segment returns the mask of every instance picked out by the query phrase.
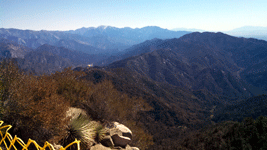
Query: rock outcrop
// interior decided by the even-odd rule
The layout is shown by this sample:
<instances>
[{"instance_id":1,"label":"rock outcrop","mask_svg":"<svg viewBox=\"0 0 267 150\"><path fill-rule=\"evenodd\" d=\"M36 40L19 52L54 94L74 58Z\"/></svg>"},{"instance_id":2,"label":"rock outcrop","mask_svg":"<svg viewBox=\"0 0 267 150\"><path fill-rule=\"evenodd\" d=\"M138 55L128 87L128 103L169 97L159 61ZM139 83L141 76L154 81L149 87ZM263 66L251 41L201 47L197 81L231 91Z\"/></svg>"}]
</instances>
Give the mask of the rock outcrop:
<instances>
[{"instance_id":1,"label":"rock outcrop","mask_svg":"<svg viewBox=\"0 0 267 150\"><path fill-rule=\"evenodd\" d=\"M131 142L132 137L132 133L130 129L124 125L117 122L114 122L110 124L109 127L106 127L106 131L107 131L106 135L100 142L100 144L98 144L92 147L91 149L96 150L114 150L112 149L121 150L138 150L140 149L136 147L132 147L128 144Z\"/></svg>"},{"instance_id":2,"label":"rock outcrop","mask_svg":"<svg viewBox=\"0 0 267 150\"><path fill-rule=\"evenodd\" d=\"M114 122L114 127L110 129L110 134L113 141L115 147L118 146L122 147L126 147L128 143L129 144L131 142L132 134L131 130L124 125L122 124L117 123L119 122Z\"/></svg>"},{"instance_id":3,"label":"rock outcrop","mask_svg":"<svg viewBox=\"0 0 267 150\"><path fill-rule=\"evenodd\" d=\"M114 147L114 144L112 139L110 135L108 135L104 137L100 142L101 144L107 147Z\"/></svg>"},{"instance_id":4,"label":"rock outcrop","mask_svg":"<svg viewBox=\"0 0 267 150\"><path fill-rule=\"evenodd\" d=\"M104 136L100 138L100 141L93 141L89 142L91 143L89 147L91 147L90 150L117 150L138 150L140 149L136 147L132 147L128 144L131 142L132 138L132 132L129 128L124 125L117 122L113 122L105 126L102 131L105 132L100 135ZM83 109L71 107L67 112L66 115L67 118L70 118L71 121L78 118L78 117L82 115L83 117L90 118L87 114ZM90 125L90 124L94 123L99 125L100 124L95 121L89 121L91 122L87 125L89 126L89 125L93 128L88 128L88 130L81 131L84 132L89 132L90 130L90 134L88 133L82 133L84 134L88 134L91 140L93 140L96 135L96 133L92 134L94 133L97 126L97 125L94 126ZM59 149L61 145L55 145L55 148Z\"/></svg>"}]
</instances>

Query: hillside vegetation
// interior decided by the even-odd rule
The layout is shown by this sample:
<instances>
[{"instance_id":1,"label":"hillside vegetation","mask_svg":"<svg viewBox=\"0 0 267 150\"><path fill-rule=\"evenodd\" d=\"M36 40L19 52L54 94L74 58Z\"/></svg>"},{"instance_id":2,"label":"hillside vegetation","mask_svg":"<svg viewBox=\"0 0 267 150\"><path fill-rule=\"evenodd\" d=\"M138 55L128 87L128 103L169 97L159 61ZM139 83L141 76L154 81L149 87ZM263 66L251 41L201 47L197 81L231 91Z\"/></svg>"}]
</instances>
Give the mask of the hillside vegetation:
<instances>
[{"instance_id":1,"label":"hillside vegetation","mask_svg":"<svg viewBox=\"0 0 267 150\"><path fill-rule=\"evenodd\" d=\"M201 131L195 132L189 135L183 140L181 142L179 149L194 150L198 149L213 150L237 149L240 150L248 149L257 150L263 150L267 148L267 117L261 116L255 120L252 118L246 118L241 122L226 121L212 126L207 127Z\"/></svg>"},{"instance_id":2,"label":"hillside vegetation","mask_svg":"<svg viewBox=\"0 0 267 150\"><path fill-rule=\"evenodd\" d=\"M258 95L260 96L255 96L241 101L236 103L232 105L227 105L227 106L217 110L216 111L214 116L215 116L212 120L216 122L220 122L229 120L236 121L241 121L244 119L242 118L251 117L254 119L255 119L259 116L264 115L262 116L267 116L267 108L266 110L267 102L267 96L265 95Z\"/></svg>"},{"instance_id":3,"label":"hillside vegetation","mask_svg":"<svg viewBox=\"0 0 267 150\"><path fill-rule=\"evenodd\" d=\"M140 112L148 111L152 108L141 98L135 97L131 97L116 90L113 86L111 82L106 80L95 84L92 82L80 79L86 74L80 72L76 72L69 69L49 75L43 75L39 76L27 75L19 71L17 67L9 61L3 61L0 66L1 72L0 77L1 119L7 124L11 124L13 127L11 133L20 137L26 142L29 138L36 140L39 143L43 143L46 141L61 144L62 139L66 138L67 126L69 123L69 118L66 118L66 111L71 107L78 107L84 109L92 119L98 121L104 125L109 122L113 121L117 121L124 124L131 129L134 134L132 144L141 148L144 149L153 143L152 140L152 136L146 133L142 128L142 123L138 121L140 117Z\"/></svg>"}]
</instances>

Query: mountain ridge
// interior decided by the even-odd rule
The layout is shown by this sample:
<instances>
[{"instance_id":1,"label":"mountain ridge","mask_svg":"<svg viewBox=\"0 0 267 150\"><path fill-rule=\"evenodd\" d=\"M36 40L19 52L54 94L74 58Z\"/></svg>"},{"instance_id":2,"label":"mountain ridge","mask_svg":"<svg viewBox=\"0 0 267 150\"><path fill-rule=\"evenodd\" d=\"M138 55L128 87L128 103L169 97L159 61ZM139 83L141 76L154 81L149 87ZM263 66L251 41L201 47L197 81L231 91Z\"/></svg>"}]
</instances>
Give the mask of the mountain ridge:
<instances>
[{"instance_id":1,"label":"mountain ridge","mask_svg":"<svg viewBox=\"0 0 267 150\"><path fill-rule=\"evenodd\" d=\"M245 68L251 67L267 60L267 56L262 54L267 53L267 42L262 40L239 38L233 37L220 32L218 33L212 33L208 32L200 33L197 32L185 35L178 39L170 39L164 40L158 43L150 44L152 45L146 43L143 49L145 53L139 53L141 47L133 48L130 51L135 51L140 55L134 55L137 53L132 52L132 56L123 60L111 63L108 67L114 68L119 67L128 67L144 75L148 75L157 81L167 81L164 79L170 77L173 79L178 79L177 83L172 80L167 82L176 85L180 85L184 82L189 82L189 85L198 85L200 87L206 84L206 86L221 84L224 84L232 88L234 92L233 95L243 95L245 92L247 96L253 93L248 92L249 89L240 78L240 74L244 80L243 72ZM171 52L170 55L175 55L175 57L169 57L164 58L165 64L167 60L173 60L171 62L175 62L181 66L187 66L187 71L179 69L178 70L172 68L171 71L159 71L168 68L166 65L163 65L163 55ZM191 83L188 81L203 81L206 83L202 83L196 84L196 82ZM214 80L212 84L207 82L209 77ZM154 47L154 51L150 52L151 45ZM211 86L208 90L218 89ZM261 56L261 59L253 59L257 56ZM149 70L154 68L154 72L149 73ZM179 72L184 73L179 76L176 74ZM189 74L189 78L180 76L188 75ZM230 94L225 90L224 95ZM155 61L152 61L152 55L154 57ZM151 58L143 62L147 57ZM163 76L163 72L169 72ZM157 66L162 69L157 70ZM156 58L153 54L157 54ZM172 70L176 70L171 74ZM200 88L192 88L196 90ZM152 43L154 42L148 41L146 41ZM199 74L203 74L200 77ZM187 86L188 89L191 86ZM171 66L171 63L168 65ZM156 53L160 52L160 54Z\"/></svg>"},{"instance_id":2,"label":"mountain ridge","mask_svg":"<svg viewBox=\"0 0 267 150\"><path fill-rule=\"evenodd\" d=\"M116 53L135 44L148 40L155 38L168 38L179 37L190 32L182 31L178 32L160 28L155 26L140 28L133 29L125 27L126 28L119 28L107 26L107 27L100 26L96 28L91 27L87 28L83 28L75 30L63 31L50 31L42 30L38 31L28 30L10 29L0 28L0 38L4 38L34 49L44 44L47 44L55 46L62 46L74 50L79 50L90 54L103 53ZM67 42L59 42L63 40Z\"/></svg>"},{"instance_id":3,"label":"mountain ridge","mask_svg":"<svg viewBox=\"0 0 267 150\"><path fill-rule=\"evenodd\" d=\"M107 57L105 55L101 55L89 54L78 51L74 51L63 47L58 47L46 44L42 45L35 49L31 49L24 46L20 44L15 43L15 42L4 39L0 39L0 59L13 59L17 62L21 69L32 72L38 74L46 73L50 74L56 71L61 71L65 68L70 67L75 67L80 66L84 67L89 64L93 64Z\"/></svg>"}]
</instances>

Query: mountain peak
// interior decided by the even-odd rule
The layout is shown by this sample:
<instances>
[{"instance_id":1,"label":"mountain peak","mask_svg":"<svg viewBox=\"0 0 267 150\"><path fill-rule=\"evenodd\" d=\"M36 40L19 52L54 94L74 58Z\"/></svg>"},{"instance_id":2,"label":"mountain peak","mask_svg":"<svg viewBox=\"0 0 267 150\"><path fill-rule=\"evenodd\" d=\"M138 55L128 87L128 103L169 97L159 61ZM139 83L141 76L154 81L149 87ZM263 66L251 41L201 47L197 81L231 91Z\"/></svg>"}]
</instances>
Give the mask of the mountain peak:
<instances>
[{"instance_id":1,"label":"mountain peak","mask_svg":"<svg viewBox=\"0 0 267 150\"><path fill-rule=\"evenodd\" d=\"M104 30L111 27L111 26L102 25L97 27L99 29L104 29Z\"/></svg>"},{"instance_id":2,"label":"mountain peak","mask_svg":"<svg viewBox=\"0 0 267 150\"><path fill-rule=\"evenodd\" d=\"M199 41L203 41L205 39L210 38L208 39L213 38L211 39L218 38L235 38L231 36L221 32L215 32L217 33L211 32L201 32L203 33L197 32L192 32L194 33L190 33L185 35L179 38L182 40Z\"/></svg>"}]
</instances>

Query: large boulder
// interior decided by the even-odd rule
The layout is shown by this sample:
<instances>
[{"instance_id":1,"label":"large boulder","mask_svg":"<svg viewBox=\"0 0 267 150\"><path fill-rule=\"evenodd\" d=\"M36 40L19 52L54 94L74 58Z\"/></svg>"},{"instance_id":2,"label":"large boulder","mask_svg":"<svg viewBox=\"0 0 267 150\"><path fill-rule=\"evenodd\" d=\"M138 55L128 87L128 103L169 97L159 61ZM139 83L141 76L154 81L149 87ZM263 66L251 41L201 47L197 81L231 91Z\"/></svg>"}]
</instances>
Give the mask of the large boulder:
<instances>
[{"instance_id":1,"label":"large boulder","mask_svg":"<svg viewBox=\"0 0 267 150\"><path fill-rule=\"evenodd\" d=\"M114 122L113 124L113 128L110 129L110 135L113 141L115 147L119 146L121 147L125 147L131 142L132 134L131 130L124 125L117 122Z\"/></svg>"}]
</instances>

